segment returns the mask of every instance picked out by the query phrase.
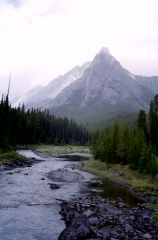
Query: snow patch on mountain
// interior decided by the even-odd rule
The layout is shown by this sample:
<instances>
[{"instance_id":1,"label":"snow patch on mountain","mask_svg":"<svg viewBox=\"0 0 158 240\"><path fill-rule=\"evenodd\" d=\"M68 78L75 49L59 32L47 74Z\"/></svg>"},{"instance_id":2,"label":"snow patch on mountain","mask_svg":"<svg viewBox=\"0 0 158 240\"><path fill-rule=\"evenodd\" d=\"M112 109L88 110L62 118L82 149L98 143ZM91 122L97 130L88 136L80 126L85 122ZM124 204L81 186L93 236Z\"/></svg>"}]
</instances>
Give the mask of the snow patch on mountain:
<instances>
[{"instance_id":1,"label":"snow patch on mountain","mask_svg":"<svg viewBox=\"0 0 158 240\"><path fill-rule=\"evenodd\" d=\"M31 98L39 92L42 88L42 86L38 85L40 86L37 86L32 89L28 92L21 96L16 99L13 99L12 102L13 107L17 107L23 104L24 103L28 102Z\"/></svg>"}]
</instances>

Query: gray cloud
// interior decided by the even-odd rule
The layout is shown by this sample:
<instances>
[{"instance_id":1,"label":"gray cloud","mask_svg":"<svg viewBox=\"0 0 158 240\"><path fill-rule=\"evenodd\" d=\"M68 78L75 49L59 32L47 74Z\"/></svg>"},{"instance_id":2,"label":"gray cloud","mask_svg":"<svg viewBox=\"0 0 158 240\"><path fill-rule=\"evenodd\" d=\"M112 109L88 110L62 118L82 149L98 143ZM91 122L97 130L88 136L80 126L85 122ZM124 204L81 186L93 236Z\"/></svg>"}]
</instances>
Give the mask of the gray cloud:
<instances>
[{"instance_id":1,"label":"gray cloud","mask_svg":"<svg viewBox=\"0 0 158 240\"><path fill-rule=\"evenodd\" d=\"M36 85L46 84L55 77L67 71L75 65L80 64L92 59L99 49L103 46L108 47L110 51L123 65L133 73L145 75L158 75L157 62L158 64L158 34L157 27L158 13L157 15L158 4L157 0L132 0L99 0L44 0L27 0L11 1L2 0L0 4L0 94L6 91L10 69L12 69L12 83L11 94L14 96L24 92Z\"/></svg>"},{"instance_id":2,"label":"gray cloud","mask_svg":"<svg viewBox=\"0 0 158 240\"><path fill-rule=\"evenodd\" d=\"M21 3L21 0L5 0L7 1L3 1L10 4L14 6L15 7L20 7Z\"/></svg>"}]
</instances>

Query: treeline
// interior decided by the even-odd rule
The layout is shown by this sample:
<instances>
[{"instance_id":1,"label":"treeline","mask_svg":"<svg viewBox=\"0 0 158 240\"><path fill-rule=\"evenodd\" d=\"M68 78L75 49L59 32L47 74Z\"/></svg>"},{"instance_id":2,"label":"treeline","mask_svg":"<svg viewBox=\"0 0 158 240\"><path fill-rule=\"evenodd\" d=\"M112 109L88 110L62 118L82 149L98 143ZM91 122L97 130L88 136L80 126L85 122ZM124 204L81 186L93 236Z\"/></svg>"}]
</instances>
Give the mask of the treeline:
<instances>
[{"instance_id":1,"label":"treeline","mask_svg":"<svg viewBox=\"0 0 158 240\"><path fill-rule=\"evenodd\" d=\"M16 108L12 108L10 104L9 104L8 96L6 97L2 97L0 104L0 150L6 150L19 144L35 144L40 143L57 144L55 145L62 144L83 144L87 143L89 138L89 134L83 125L78 125L74 120L66 118L56 117L50 114L48 110L43 111L33 109L31 110L25 111L24 106Z\"/></svg>"},{"instance_id":2,"label":"treeline","mask_svg":"<svg viewBox=\"0 0 158 240\"><path fill-rule=\"evenodd\" d=\"M127 124L122 125L118 122L115 122L111 127L107 127L103 132L97 131L93 134L92 143L92 149L96 159L99 159L108 163L115 163L128 164L132 169L139 170L140 173L146 174L150 174L154 176L158 171L158 162L157 158L158 154L158 96L157 94L151 102L149 113L147 113L143 110L140 110L138 114L136 126L132 128Z\"/></svg>"}]
</instances>

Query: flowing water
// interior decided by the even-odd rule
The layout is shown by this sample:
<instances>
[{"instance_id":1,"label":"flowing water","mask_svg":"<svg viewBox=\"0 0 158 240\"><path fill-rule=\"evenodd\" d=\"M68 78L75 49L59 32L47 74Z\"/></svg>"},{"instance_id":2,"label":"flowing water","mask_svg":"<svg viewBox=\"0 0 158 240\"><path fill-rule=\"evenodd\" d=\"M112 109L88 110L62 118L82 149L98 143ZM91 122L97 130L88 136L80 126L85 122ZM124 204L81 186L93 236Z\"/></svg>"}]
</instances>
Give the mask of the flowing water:
<instances>
[{"instance_id":1,"label":"flowing water","mask_svg":"<svg viewBox=\"0 0 158 240\"><path fill-rule=\"evenodd\" d=\"M62 169L71 164L73 162L63 158L45 157L41 157L29 150L21 150L20 153L28 157L34 157L40 160L44 160L30 167L21 168L0 172L0 240L56 240L65 226L59 213L61 203L59 199L64 200L68 200L81 195L85 190L87 182L94 177L92 175L81 171L82 179L80 182L66 183L61 183L61 188L57 190L51 190L49 183L53 183L53 181L47 177L47 173L51 171L51 170ZM73 164L79 164L76 160Z\"/></svg>"},{"instance_id":2,"label":"flowing water","mask_svg":"<svg viewBox=\"0 0 158 240\"><path fill-rule=\"evenodd\" d=\"M56 190L52 190L50 187L50 183L55 183L50 179L48 177L48 173L53 170L62 169L67 168L72 171L77 171L69 168L70 165L76 165L80 163L85 156L79 155L79 161L76 161L77 157L76 155L71 155L69 160L66 156L54 157L40 156L30 150L20 150L19 152L23 155L29 157L33 157L37 159L42 160L32 166L33 167L18 168L11 170L0 172L0 240L57 240L60 233L65 227L64 223L59 213L60 209L61 200L69 200L88 193L94 194L95 191L100 193L100 190L105 197L115 197L116 193L116 189L110 184L110 194L108 191L107 183L102 182L102 186L90 186L89 182L93 181L94 184L96 178L95 176L86 172L78 171L82 175L80 182L60 182L60 188ZM129 195L128 199L131 199L131 195ZM119 190L116 197L119 196ZM124 190L122 195L124 198Z\"/></svg>"}]
</instances>

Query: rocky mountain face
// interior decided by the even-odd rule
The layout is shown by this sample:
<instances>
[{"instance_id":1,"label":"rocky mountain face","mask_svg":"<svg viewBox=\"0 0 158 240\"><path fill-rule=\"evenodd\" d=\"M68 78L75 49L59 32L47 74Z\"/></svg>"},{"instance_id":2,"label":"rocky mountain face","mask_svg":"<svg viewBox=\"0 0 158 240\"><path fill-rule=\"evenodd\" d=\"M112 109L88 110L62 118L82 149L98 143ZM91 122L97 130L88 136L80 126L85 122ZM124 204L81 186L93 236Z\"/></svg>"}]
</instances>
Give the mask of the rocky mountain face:
<instances>
[{"instance_id":1,"label":"rocky mountain face","mask_svg":"<svg viewBox=\"0 0 158 240\"><path fill-rule=\"evenodd\" d=\"M76 81L77 79L81 78L84 72L87 68L89 65L88 61L87 63L80 67L78 66L75 67L64 75L57 78L50 82L47 86L43 87L39 86L33 89L27 93L17 99L13 102L13 106L17 106L20 104L26 103L25 104L26 109L34 107L35 108L42 108L40 109L48 108L49 104L49 102L53 100L61 91L72 83Z\"/></svg>"},{"instance_id":2,"label":"rocky mountain face","mask_svg":"<svg viewBox=\"0 0 158 240\"><path fill-rule=\"evenodd\" d=\"M152 78L135 76L121 66L119 62L111 55L107 49L103 48L95 57L89 66L85 71L82 77L66 88L50 103L49 108L56 113L65 114L69 116L81 117L82 116L86 117L91 117L105 113L112 113L121 111L134 112L142 108L146 110L148 109L150 100L158 89L158 84L157 86L157 90L155 86L158 82L158 77ZM150 80L152 80L152 84L151 85Z\"/></svg>"},{"instance_id":3,"label":"rocky mountain face","mask_svg":"<svg viewBox=\"0 0 158 240\"><path fill-rule=\"evenodd\" d=\"M32 101L36 95L37 94L39 93L42 88L42 86L36 86L36 87L32 89L28 92L23 95L12 100L12 102L13 106L17 107L23 104L24 102L25 104L29 103L30 99Z\"/></svg>"},{"instance_id":4,"label":"rocky mountain face","mask_svg":"<svg viewBox=\"0 0 158 240\"><path fill-rule=\"evenodd\" d=\"M122 111L129 112L135 112L141 108L147 110L152 97L158 92L158 77L149 77L137 76L132 74L121 66L121 65L109 52L107 48L102 48L98 54L95 57L92 62L86 64L81 67L76 67L63 76L61 76L51 82L45 87L39 90L29 101L24 101L27 108L31 107L48 108L53 112L57 114L80 118L85 118L98 116L104 113L105 114L113 113Z\"/></svg>"}]
</instances>

